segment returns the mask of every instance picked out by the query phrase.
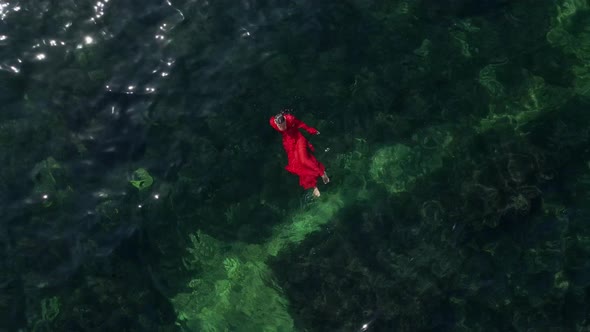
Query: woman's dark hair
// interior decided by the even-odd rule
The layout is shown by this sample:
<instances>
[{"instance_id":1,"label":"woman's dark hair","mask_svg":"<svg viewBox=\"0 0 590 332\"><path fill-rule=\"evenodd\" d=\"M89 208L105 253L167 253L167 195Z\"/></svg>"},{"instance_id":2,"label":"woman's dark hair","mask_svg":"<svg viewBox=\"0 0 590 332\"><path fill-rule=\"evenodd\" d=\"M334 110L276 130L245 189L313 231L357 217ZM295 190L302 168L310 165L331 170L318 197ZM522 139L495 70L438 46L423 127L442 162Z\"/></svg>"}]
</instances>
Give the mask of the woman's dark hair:
<instances>
[{"instance_id":1,"label":"woman's dark hair","mask_svg":"<svg viewBox=\"0 0 590 332\"><path fill-rule=\"evenodd\" d=\"M275 121L277 124L281 124L285 122L285 114L291 113L289 109L283 109L279 114L275 115Z\"/></svg>"},{"instance_id":2,"label":"woman's dark hair","mask_svg":"<svg viewBox=\"0 0 590 332\"><path fill-rule=\"evenodd\" d=\"M274 119L275 119L275 123L280 124L284 123L285 122L285 118L283 114L281 113L282 114L277 114Z\"/></svg>"}]
</instances>

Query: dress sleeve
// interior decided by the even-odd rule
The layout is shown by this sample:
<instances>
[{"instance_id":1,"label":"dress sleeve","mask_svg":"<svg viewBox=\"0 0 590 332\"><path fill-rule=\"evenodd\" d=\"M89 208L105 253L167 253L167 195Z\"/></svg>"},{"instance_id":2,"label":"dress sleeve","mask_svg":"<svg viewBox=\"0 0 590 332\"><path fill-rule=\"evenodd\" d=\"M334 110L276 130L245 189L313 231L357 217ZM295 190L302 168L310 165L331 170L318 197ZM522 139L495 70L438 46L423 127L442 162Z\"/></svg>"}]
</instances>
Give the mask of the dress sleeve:
<instances>
[{"instance_id":1,"label":"dress sleeve","mask_svg":"<svg viewBox=\"0 0 590 332\"><path fill-rule=\"evenodd\" d=\"M314 135L318 133L318 130L314 128L309 126L302 121L296 118L293 115L290 114L286 115L290 124L290 126L297 128L301 128L305 130L310 134Z\"/></svg>"}]
</instances>

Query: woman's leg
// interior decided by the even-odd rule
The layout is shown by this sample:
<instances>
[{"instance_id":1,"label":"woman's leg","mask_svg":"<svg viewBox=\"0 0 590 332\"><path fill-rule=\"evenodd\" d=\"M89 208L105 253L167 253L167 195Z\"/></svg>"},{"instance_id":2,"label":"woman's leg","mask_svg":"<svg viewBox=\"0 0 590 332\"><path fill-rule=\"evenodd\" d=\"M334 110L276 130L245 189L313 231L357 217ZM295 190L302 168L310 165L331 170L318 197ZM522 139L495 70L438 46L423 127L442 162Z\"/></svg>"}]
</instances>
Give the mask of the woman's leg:
<instances>
[{"instance_id":1,"label":"woman's leg","mask_svg":"<svg viewBox=\"0 0 590 332\"><path fill-rule=\"evenodd\" d=\"M327 184L330 180L325 171L324 167L309 151L307 147L307 143L304 139L299 141L303 143L299 143L296 150L299 154L297 158L302 161L302 163L308 168L312 170L322 178L324 184ZM299 146L299 144L304 145L305 146Z\"/></svg>"},{"instance_id":2,"label":"woman's leg","mask_svg":"<svg viewBox=\"0 0 590 332\"><path fill-rule=\"evenodd\" d=\"M324 172L324 168L322 164L318 162L312 154L308 151L308 147L306 139L298 139L295 152L297 158L301 165L309 169L319 176L323 176Z\"/></svg>"},{"instance_id":3,"label":"woman's leg","mask_svg":"<svg viewBox=\"0 0 590 332\"><path fill-rule=\"evenodd\" d=\"M319 197L320 195L319 189L316 187L315 186L313 190L313 194L315 197Z\"/></svg>"}]
</instances>

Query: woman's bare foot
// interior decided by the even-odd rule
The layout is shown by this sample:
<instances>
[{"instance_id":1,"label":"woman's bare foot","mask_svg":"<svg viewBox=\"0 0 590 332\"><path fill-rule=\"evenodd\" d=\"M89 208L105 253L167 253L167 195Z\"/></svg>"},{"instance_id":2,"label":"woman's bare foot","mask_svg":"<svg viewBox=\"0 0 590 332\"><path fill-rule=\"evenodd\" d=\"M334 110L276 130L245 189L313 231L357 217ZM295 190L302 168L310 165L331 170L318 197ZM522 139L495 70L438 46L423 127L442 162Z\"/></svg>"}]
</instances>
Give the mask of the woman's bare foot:
<instances>
[{"instance_id":1,"label":"woman's bare foot","mask_svg":"<svg viewBox=\"0 0 590 332\"><path fill-rule=\"evenodd\" d=\"M330 180L325 171L322 176L321 175L324 184L326 184L330 182Z\"/></svg>"},{"instance_id":2,"label":"woman's bare foot","mask_svg":"<svg viewBox=\"0 0 590 332\"><path fill-rule=\"evenodd\" d=\"M320 195L319 189L316 187L315 186L313 190L313 194L315 197L319 197Z\"/></svg>"}]
</instances>

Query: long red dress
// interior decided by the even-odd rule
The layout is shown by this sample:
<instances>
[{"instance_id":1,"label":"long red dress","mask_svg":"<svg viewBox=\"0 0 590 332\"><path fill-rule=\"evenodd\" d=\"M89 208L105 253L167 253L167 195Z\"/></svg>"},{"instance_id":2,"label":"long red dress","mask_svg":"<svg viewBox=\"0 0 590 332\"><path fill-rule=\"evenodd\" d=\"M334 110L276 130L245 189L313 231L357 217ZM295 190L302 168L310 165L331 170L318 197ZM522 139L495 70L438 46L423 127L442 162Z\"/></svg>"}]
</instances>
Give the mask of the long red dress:
<instances>
[{"instance_id":1,"label":"long red dress","mask_svg":"<svg viewBox=\"0 0 590 332\"><path fill-rule=\"evenodd\" d=\"M284 131L280 131L274 120L274 115L270 119L270 125L282 134L283 146L287 154L288 160L288 165L284 168L288 171L299 176L299 183L303 188L308 189L316 187L317 182L317 178L324 174L325 168L323 164L316 160L309 150L314 151L313 147L298 129L301 128L313 135L319 132L314 128L310 127L290 114L285 114L286 128Z\"/></svg>"}]
</instances>

